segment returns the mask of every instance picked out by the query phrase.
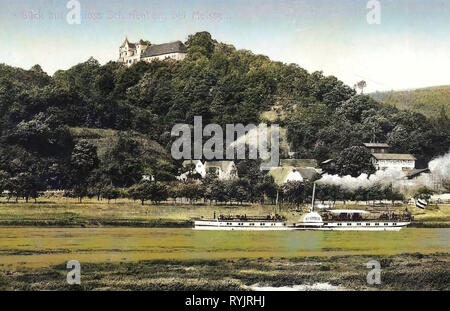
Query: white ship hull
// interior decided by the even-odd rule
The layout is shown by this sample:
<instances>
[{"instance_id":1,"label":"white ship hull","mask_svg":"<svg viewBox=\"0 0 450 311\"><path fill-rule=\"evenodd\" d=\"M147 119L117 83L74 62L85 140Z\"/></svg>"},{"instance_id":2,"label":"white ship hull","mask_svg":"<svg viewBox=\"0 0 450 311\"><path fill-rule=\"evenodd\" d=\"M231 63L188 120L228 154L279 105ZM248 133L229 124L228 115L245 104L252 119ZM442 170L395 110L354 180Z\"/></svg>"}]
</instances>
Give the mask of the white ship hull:
<instances>
[{"instance_id":1,"label":"white ship hull","mask_svg":"<svg viewBox=\"0 0 450 311\"><path fill-rule=\"evenodd\" d=\"M211 230L234 231L275 231L292 230L295 228L287 227L285 222L275 221L230 221L208 220L196 220L194 223L194 230Z\"/></svg>"},{"instance_id":2,"label":"white ship hull","mask_svg":"<svg viewBox=\"0 0 450 311\"><path fill-rule=\"evenodd\" d=\"M327 231L399 231L404 228L408 226L410 222L355 222L329 222L322 225L306 225L298 224L295 226L295 230L304 230Z\"/></svg>"},{"instance_id":3,"label":"white ship hull","mask_svg":"<svg viewBox=\"0 0 450 311\"><path fill-rule=\"evenodd\" d=\"M287 226L285 222L269 221L261 221L255 222L243 221L239 222L235 221L224 222L213 220L196 220L194 223L194 230L207 230L230 231L281 231L294 230L305 231L309 230L314 231L399 231L410 224L410 222L341 222L328 222L321 225L309 223L301 224L297 224L293 226Z\"/></svg>"}]
</instances>

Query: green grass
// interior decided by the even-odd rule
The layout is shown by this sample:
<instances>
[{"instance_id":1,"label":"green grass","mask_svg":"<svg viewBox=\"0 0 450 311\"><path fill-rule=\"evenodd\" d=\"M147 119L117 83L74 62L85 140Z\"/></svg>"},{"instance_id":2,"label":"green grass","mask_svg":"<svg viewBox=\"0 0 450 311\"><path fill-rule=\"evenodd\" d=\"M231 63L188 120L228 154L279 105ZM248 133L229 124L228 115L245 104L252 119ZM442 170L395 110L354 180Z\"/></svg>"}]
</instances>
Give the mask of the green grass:
<instances>
[{"instance_id":1,"label":"green grass","mask_svg":"<svg viewBox=\"0 0 450 311\"><path fill-rule=\"evenodd\" d=\"M444 106L446 111L447 117L450 117L450 86L439 86L437 87L433 87L413 90L403 91L377 92L370 94L370 96L377 100L396 107L402 110L408 110L421 113L428 117L438 117L441 111L441 107Z\"/></svg>"},{"instance_id":2,"label":"green grass","mask_svg":"<svg viewBox=\"0 0 450 311\"><path fill-rule=\"evenodd\" d=\"M379 256L344 256L322 258L310 257L259 259L217 260L186 260L182 261L166 260L144 261L136 263L118 263L82 264L81 285L70 286L66 282L67 269L63 265L40 269L26 269L8 272L0 272L0 290L155 290L202 291L209 290L249 290L255 286L268 286L275 287L326 283L347 290L450 290L449 258L448 254L413 255ZM378 260L381 264L381 285L368 285L366 279L368 271L366 264L372 260Z\"/></svg>"},{"instance_id":3,"label":"green grass","mask_svg":"<svg viewBox=\"0 0 450 311\"><path fill-rule=\"evenodd\" d=\"M272 213L274 206L248 205L227 205L211 206L203 204L194 205L177 203L170 203L155 205L147 203L143 206L140 202L123 199L108 203L106 200L86 199L80 205L75 199L63 198L54 198L48 199L40 198L37 203L26 203L22 201L18 203L7 203L3 199L0 203L0 226L119 226L144 227L192 227L191 219L201 217L213 217L214 212L221 214L241 214L266 215Z\"/></svg>"},{"instance_id":4,"label":"green grass","mask_svg":"<svg viewBox=\"0 0 450 311\"><path fill-rule=\"evenodd\" d=\"M85 227L106 226L149 227L192 227L192 218L205 217L212 217L215 211L217 215L224 214L252 215L259 216L275 213L275 206L258 204L250 205L218 205L198 204L194 205L177 203L172 202L158 205L152 205L147 203L143 206L138 202L122 199L108 203L106 200L86 199L80 205L76 199L62 198L39 198L37 204L33 202L27 203L20 201L16 203L7 203L4 198L0 202L0 226L39 226L72 227L87 226ZM450 205L441 205L436 209L422 211L412 206L407 206L415 218L415 225L422 227L450 227ZM292 206L283 206L281 211L277 212L287 217L289 222L297 222L299 215ZM365 206L349 204L337 208L344 208L365 209ZM305 212L308 207L304 206Z\"/></svg>"},{"instance_id":5,"label":"green grass","mask_svg":"<svg viewBox=\"0 0 450 311\"><path fill-rule=\"evenodd\" d=\"M213 234L183 230L117 228L97 229L97 226L161 227L176 226L190 226L191 217L212 216L214 211L225 214L263 215L273 211L273 206L249 205L220 206L177 204L151 205L125 200L114 202L86 200L81 204L76 203L76 199L50 199L40 198L37 203L0 203L0 226L10 225L31 227L5 228L0 253L0 290L247 290L256 285L274 287L325 283L345 289L358 290L450 290L449 255L433 245L436 241L421 240L419 229L408 229L399 233L413 236L407 240L399 238L396 232L390 241L379 237L380 233L368 234L360 239L353 239L344 234L338 233L324 236L307 233L286 240L286 236L266 233L272 237L270 241L258 234L241 235L237 233L223 241L220 231ZM426 226L450 222L450 205L442 205L437 209L423 211L409 206L418 222ZM66 283L67 270L62 263L77 258L82 264L82 286L71 286ZM370 286L366 283L367 268L365 264L374 258L382 263L382 285ZM305 243L319 243L319 251L303 252L298 239ZM404 247L399 251L393 252L388 246L399 242L403 245L409 243L418 247ZM292 220L297 217L292 208L284 207L282 213ZM34 228L30 226L55 226L64 228ZM369 250L361 249L360 243L366 244L370 242ZM95 227L91 229L64 229L70 227ZM346 208L365 208L357 205L347 205ZM287 244L288 249L283 248L279 241ZM422 243L432 243L426 247Z\"/></svg>"}]
</instances>

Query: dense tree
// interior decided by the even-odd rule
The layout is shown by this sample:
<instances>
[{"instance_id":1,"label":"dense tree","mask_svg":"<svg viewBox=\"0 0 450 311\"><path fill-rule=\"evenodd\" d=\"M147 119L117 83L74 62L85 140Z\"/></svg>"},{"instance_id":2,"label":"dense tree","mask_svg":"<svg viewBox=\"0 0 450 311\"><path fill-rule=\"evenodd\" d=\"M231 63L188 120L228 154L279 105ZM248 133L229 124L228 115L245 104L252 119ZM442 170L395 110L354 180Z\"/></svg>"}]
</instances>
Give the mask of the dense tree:
<instances>
[{"instance_id":1,"label":"dense tree","mask_svg":"<svg viewBox=\"0 0 450 311\"><path fill-rule=\"evenodd\" d=\"M283 200L285 202L291 203L297 205L297 208L301 204L305 202L306 194L305 184L303 182L293 181L294 182L289 182L283 185L281 188Z\"/></svg>"},{"instance_id":2,"label":"dense tree","mask_svg":"<svg viewBox=\"0 0 450 311\"><path fill-rule=\"evenodd\" d=\"M80 140L75 146L72 153L71 160L71 164L72 168L71 177L73 185L74 195L78 197L80 202L82 201L82 198L88 194L88 181L94 169L98 166L99 162L97 155L97 149L94 145L84 140Z\"/></svg>"},{"instance_id":3,"label":"dense tree","mask_svg":"<svg viewBox=\"0 0 450 311\"><path fill-rule=\"evenodd\" d=\"M9 188L8 186L9 182L9 178L10 178L9 174L5 171L0 170L0 193L2 193Z\"/></svg>"},{"instance_id":4,"label":"dense tree","mask_svg":"<svg viewBox=\"0 0 450 311\"><path fill-rule=\"evenodd\" d=\"M181 183L179 186L179 190L178 195L187 199L192 203L204 197L204 188L202 183L198 182L187 182L185 183Z\"/></svg>"},{"instance_id":5,"label":"dense tree","mask_svg":"<svg viewBox=\"0 0 450 311\"><path fill-rule=\"evenodd\" d=\"M150 195L151 189L151 183L146 181L147 182L142 182L138 184L134 185L128 189L128 194L131 199L141 201L142 205L144 205L145 201L150 200L151 198L151 193Z\"/></svg>"},{"instance_id":6,"label":"dense tree","mask_svg":"<svg viewBox=\"0 0 450 311\"><path fill-rule=\"evenodd\" d=\"M349 175L357 177L364 173L369 174L369 175L375 172L375 169L371 160L371 155L369 151L365 147L359 146L355 146L346 149L342 151L338 158L336 162L337 169L340 176Z\"/></svg>"},{"instance_id":7,"label":"dense tree","mask_svg":"<svg viewBox=\"0 0 450 311\"><path fill-rule=\"evenodd\" d=\"M144 181L140 183L129 188L128 192L130 197L135 200L140 200L143 206L146 201L151 201L157 204L168 199L169 195L168 187L164 184L159 182L154 182Z\"/></svg>"},{"instance_id":8,"label":"dense tree","mask_svg":"<svg viewBox=\"0 0 450 311\"><path fill-rule=\"evenodd\" d=\"M117 141L112 143L106 152L102 159L102 169L116 187L127 187L138 183L141 181L145 168L143 164L143 156L139 144L130 134L126 133L120 135Z\"/></svg>"},{"instance_id":9,"label":"dense tree","mask_svg":"<svg viewBox=\"0 0 450 311\"><path fill-rule=\"evenodd\" d=\"M108 204L110 201L110 200L114 200L119 198L121 194L119 190L119 189L116 188L110 185L106 186L102 189L101 194L102 197L108 200Z\"/></svg>"},{"instance_id":10,"label":"dense tree","mask_svg":"<svg viewBox=\"0 0 450 311\"><path fill-rule=\"evenodd\" d=\"M28 202L30 197L36 199L38 196L38 192L45 190L45 186L39 178L39 177L29 172L23 172L11 178L9 182L9 189L13 195L17 198L21 197L25 198L26 202Z\"/></svg>"}]
</instances>

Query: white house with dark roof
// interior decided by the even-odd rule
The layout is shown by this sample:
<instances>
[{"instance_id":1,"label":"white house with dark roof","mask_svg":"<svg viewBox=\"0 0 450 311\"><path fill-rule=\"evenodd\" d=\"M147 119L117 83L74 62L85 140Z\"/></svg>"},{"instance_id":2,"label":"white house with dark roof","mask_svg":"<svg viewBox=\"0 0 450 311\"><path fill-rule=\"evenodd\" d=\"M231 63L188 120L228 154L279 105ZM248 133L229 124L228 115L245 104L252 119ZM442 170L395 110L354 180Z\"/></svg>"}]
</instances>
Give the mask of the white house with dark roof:
<instances>
[{"instance_id":1,"label":"white house with dark roof","mask_svg":"<svg viewBox=\"0 0 450 311\"><path fill-rule=\"evenodd\" d=\"M147 62L151 62L154 60L163 60L170 59L178 61L185 59L187 52L187 47L180 41L173 42L155 45L152 44L148 41L141 40L136 43L129 42L127 37L119 49L119 58L118 62L124 64L128 67L142 60Z\"/></svg>"},{"instance_id":2,"label":"white house with dark roof","mask_svg":"<svg viewBox=\"0 0 450 311\"><path fill-rule=\"evenodd\" d=\"M375 168L378 170L394 169L401 170L413 170L415 167L415 163L416 159L413 155L409 154L400 154L378 153L374 153L372 156L372 162Z\"/></svg>"}]
</instances>

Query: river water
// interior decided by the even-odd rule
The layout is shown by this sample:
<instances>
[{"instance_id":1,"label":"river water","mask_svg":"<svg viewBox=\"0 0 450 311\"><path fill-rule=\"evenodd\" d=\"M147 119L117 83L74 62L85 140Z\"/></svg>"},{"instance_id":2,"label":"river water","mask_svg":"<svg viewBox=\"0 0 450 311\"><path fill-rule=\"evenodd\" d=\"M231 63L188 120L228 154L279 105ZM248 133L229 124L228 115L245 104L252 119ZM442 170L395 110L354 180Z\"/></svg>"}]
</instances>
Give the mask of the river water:
<instances>
[{"instance_id":1,"label":"river water","mask_svg":"<svg viewBox=\"0 0 450 311\"><path fill-rule=\"evenodd\" d=\"M275 231L267 232L245 231L197 231L189 229L107 228L47 228L25 227L0 227L0 269L31 267L43 267L65 263L71 260L77 260L81 262L126 262L143 260L166 259L183 260L206 259L265 258L274 257L354 255L388 255L408 253L450 253L450 229L430 229L408 228L398 232L349 232Z\"/></svg>"}]
</instances>

